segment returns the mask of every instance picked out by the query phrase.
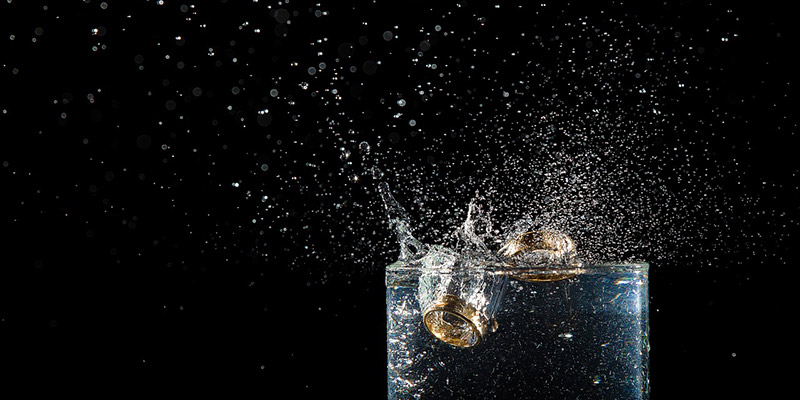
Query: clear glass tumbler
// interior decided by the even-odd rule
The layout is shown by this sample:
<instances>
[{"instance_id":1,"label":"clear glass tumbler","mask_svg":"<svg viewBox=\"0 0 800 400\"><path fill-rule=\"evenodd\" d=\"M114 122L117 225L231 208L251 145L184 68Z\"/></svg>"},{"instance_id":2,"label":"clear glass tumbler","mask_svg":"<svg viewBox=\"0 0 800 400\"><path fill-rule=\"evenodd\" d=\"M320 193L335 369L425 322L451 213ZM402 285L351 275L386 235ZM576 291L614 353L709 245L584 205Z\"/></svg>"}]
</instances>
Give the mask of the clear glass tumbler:
<instances>
[{"instance_id":1,"label":"clear glass tumbler","mask_svg":"<svg viewBox=\"0 0 800 400\"><path fill-rule=\"evenodd\" d=\"M428 268L397 261L386 269L387 303L388 399L520 399L524 398L563 399L567 398L624 400L649 398L648 371L648 265L644 263L626 263L560 268L513 268L496 265L461 267L457 263L447 268Z\"/></svg>"}]
</instances>

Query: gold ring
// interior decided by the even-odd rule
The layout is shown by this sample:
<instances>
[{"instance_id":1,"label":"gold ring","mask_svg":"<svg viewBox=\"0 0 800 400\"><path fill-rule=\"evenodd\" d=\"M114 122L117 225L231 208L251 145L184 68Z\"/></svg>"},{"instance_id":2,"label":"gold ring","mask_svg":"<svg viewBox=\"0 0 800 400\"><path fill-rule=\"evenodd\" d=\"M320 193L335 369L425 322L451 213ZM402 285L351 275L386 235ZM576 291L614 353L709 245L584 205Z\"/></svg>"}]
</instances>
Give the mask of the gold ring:
<instances>
[{"instance_id":1,"label":"gold ring","mask_svg":"<svg viewBox=\"0 0 800 400\"><path fill-rule=\"evenodd\" d=\"M475 346L481 342L482 338L489 329L489 319L471 305L454 295L445 294L428 309L424 313L423 321L426 328L432 335L446 343L456 347L466 348Z\"/></svg>"},{"instance_id":2,"label":"gold ring","mask_svg":"<svg viewBox=\"0 0 800 400\"><path fill-rule=\"evenodd\" d=\"M525 268L525 271L511 272L510 276L516 279L528 282L545 282L561 280L573 277L577 274L574 269L568 270L561 270L550 268L541 268L556 264L566 265L574 258L575 246L571 238L564 234L552 231L530 231L521 234L510 240L499 249L498 253L507 258L514 267L519 263L523 269L526 265L534 267Z\"/></svg>"}]
</instances>

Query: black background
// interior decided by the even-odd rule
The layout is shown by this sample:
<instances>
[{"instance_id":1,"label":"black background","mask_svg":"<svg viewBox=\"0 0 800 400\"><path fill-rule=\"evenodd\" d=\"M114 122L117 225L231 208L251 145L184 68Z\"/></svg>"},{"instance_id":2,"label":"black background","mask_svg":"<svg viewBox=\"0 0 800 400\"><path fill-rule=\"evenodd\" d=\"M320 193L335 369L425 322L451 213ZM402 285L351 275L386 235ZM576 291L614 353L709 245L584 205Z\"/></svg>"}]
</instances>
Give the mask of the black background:
<instances>
[{"instance_id":1,"label":"black background","mask_svg":"<svg viewBox=\"0 0 800 400\"><path fill-rule=\"evenodd\" d=\"M203 12L189 22L180 2L108 2L107 10L96 1L0 3L0 162L0 222L4 238L0 245L0 387L22 384L28 390L115 394L160 389L199 393L214 387L255 396L314 398L329 395L369 398L385 397L384 279L380 268L361 269L340 253L359 233L330 236L348 223L313 211L330 208L337 197L366 203L370 195L338 173L340 151L333 140L311 129L319 103L298 93L293 107L270 100L271 76L297 82L307 73L284 67L290 62L314 59L311 41L327 36L326 52L349 52L339 46L368 36L371 52L352 55L361 70L339 110L365 129L381 125L385 116L365 105L405 83L403 65L384 62L373 75L365 61L392 54L375 54L383 32L395 25L436 24L442 9L504 21L487 27L502 32L505 24L544 24L548 16L493 12L493 4L471 3L430 5L420 2L345 5L290 2L286 7L301 12L285 37L278 17L261 3L225 1L197 5ZM687 265L653 265L651 277L651 381L653 399L715 397L742 398L746 395L774 393L787 382L793 350L792 248L798 208L796 84L798 31L787 3L667 2L649 7L619 3L549 5L552 15L636 15L644 21L673 26L707 49L699 64L686 65L694 79L713 93L681 105L687 110L723 109L739 117L708 145L720 159L739 157L746 185L726 187L731 198L748 195L761 199L749 216L763 214L765 221L732 217L730 222L760 233L746 258L734 252ZM322 179L296 169L307 162L327 164L334 175ZM391 251L393 239L380 220L375 222L375 243ZM322 193L317 196L280 178L295 173ZM282 213L259 211L261 192L274 196ZM718 37L733 26L740 38L725 48ZM246 34L239 28L245 21L264 27L261 35ZM258 121L254 115L267 104L274 119ZM317 257L298 257L310 242ZM313 18L314 9L330 11L329 18ZM295 122L285 117L298 111L308 117ZM394 255L389 251L374 262L387 264ZM280 92L293 94L301 89L285 86ZM231 86L243 87L244 93L231 95ZM412 154L414 141L400 143ZM245 187L254 190L252 198L242 195ZM252 225L255 216L269 221Z\"/></svg>"}]
</instances>

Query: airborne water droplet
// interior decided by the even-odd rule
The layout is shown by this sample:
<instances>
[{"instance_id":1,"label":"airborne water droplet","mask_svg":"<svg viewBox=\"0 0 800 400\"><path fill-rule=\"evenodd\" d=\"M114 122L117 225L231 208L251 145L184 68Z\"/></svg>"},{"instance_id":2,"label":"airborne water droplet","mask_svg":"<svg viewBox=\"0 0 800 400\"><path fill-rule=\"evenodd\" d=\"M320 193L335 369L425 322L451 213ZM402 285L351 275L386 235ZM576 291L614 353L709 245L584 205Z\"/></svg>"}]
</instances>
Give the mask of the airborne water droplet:
<instances>
[{"instance_id":1,"label":"airborne water droplet","mask_svg":"<svg viewBox=\"0 0 800 400\"><path fill-rule=\"evenodd\" d=\"M376 166L373 166L371 170L372 176L374 179L379 180L383 178L384 174L381 169Z\"/></svg>"}]
</instances>

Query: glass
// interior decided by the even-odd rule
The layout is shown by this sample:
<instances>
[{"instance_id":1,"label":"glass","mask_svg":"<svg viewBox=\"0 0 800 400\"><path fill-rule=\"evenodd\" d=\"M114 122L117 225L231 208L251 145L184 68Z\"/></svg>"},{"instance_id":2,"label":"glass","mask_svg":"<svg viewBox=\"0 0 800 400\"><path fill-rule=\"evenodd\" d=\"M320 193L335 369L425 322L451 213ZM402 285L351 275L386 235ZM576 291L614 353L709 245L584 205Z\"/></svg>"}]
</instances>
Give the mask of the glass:
<instances>
[{"instance_id":1,"label":"glass","mask_svg":"<svg viewBox=\"0 0 800 400\"><path fill-rule=\"evenodd\" d=\"M559 268L512 268L500 265L464 266L457 263L447 268L428 268L397 262L386 268L387 304L387 349L388 399L444 399L487 398L520 399L524 398L649 399L648 370L648 267L647 263L597 265Z\"/></svg>"}]
</instances>

